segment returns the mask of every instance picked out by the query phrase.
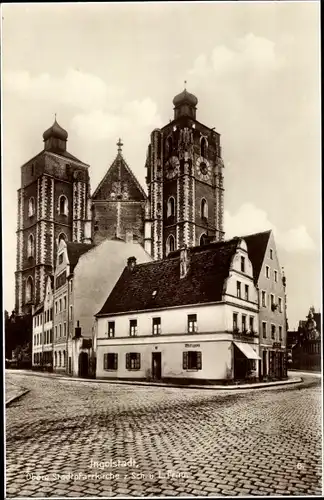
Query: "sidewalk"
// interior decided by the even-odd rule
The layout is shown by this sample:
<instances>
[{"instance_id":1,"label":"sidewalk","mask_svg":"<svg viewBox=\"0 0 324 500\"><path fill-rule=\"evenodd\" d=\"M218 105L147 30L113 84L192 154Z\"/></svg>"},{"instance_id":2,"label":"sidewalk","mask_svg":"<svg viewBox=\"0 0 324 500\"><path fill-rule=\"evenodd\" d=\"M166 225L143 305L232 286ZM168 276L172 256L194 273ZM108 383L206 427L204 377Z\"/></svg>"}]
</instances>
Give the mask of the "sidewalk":
<instances>
[{"instance_id":1,"label":"sidewalk","mask_svg":"<svg viewBox=\"0 0 324 500\"><path fill-rule=\"evenodd\" d=\"M132 385L170 388L193 389L202 389L221 390L225 391L232 390L257 389L294 384L304 382L301 376L288 376L287 380L276 381L272 382L262 382L246 384L216 385L189 384L189 385L165 383L161 382L154 382L123 380L99 379L76 378L54 373L39 372L35 372L27 370L6 370L10 373L17 373L35 376L51 378L52 377L73 382L105 383L120 385Z\"/></svg>"},{"instance_id":2,"label":"sidewalk","mask_svg":"<svg viewBox=\"0 0 324 500\"><path fill-rule=\"evenodd\" d=\"M5 385L5 401L6 407L27 393L29 390L14 384L6 380Z\"/></svg>"}]
</instances>

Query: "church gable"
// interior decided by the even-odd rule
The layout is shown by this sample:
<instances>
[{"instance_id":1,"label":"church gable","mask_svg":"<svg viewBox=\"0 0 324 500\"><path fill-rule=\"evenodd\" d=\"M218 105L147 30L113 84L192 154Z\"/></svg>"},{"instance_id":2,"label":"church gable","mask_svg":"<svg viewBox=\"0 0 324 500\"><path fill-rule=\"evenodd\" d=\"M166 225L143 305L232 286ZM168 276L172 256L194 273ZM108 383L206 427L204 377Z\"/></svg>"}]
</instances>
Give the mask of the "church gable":
<instances>
[{"instance_id":1,"label":"church gable","mask_svg":"<svg viewBox=\"0 0 324 500\"><path fill-rule=\"evenodd\" d=\"M92 201L115 201L119 200L124 201L134 201L141 202L146 200L146 195L136 178L129 168L121 154L119 152L116 158L96 190L92 197Z\"/></svg>"}]
</instances>

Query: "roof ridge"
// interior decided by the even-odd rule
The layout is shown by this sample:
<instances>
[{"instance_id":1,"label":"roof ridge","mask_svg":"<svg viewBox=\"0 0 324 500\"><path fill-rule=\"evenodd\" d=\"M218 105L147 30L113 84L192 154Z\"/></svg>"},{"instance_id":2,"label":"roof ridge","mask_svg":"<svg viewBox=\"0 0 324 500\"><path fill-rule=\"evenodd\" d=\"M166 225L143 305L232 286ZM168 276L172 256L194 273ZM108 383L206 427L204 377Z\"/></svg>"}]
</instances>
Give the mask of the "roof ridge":
<instances>
[{"instance_id":1,"label":"roof ridge","mask_svg":"<svg viewBox=\"0 0 324 500\"><path fill-rule=\"evenodd\" d=\"M243 235L245 236L240 236L240 238L244 238L243 239L247 237L259 235L269 233L271 233L272 229L269 229L269 230L257 232L251 234Z\"/></svg>"}]
</instances>

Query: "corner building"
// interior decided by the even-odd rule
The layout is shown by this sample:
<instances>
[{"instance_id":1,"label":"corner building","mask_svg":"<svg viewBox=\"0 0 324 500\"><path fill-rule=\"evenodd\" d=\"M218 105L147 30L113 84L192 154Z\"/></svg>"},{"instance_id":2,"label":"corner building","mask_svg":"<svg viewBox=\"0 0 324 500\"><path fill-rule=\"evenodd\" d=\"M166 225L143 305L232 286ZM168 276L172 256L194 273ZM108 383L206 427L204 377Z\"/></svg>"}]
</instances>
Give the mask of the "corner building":
<instances>
[{"instance_id":1,"label":"corner building","mask_svg":"<svg viewBox=\"0 0 324 500\"><path fill-rule=\"evenodd\" d=\"M221 155L220 136L216 131L197 121L196 116L198 100L194 95L185 90L174 98L174 119L161 129L155 129L151 134L151 142L148 148L146 164L148 193L149 202L146 210L145 233L145 249L157 260L164 258L171 252L186 246L191 247L214 241L224 240L223 220L224 202L223 171L224 165Z\"/></svg>"},{"instance_id":2,"label":"corner building","mask_svg":"<svg viewBox=\"0 0 324 500\"><path fill-rule=\"evenodd\" d=\"M67 151L67 144L68 134L55 120L54 124L43 133L44 149L21 167L21 187L18 192L17 257L17 264L15 276L16 284L15 309L18 315L31 313L33 306L37 307L44 301L46 281L47 276L53 275L57 251L60 240L79 242L91 242L91 215L90 182L88 170L89 166L75 157Z\"/></svg>"}]
</instances>

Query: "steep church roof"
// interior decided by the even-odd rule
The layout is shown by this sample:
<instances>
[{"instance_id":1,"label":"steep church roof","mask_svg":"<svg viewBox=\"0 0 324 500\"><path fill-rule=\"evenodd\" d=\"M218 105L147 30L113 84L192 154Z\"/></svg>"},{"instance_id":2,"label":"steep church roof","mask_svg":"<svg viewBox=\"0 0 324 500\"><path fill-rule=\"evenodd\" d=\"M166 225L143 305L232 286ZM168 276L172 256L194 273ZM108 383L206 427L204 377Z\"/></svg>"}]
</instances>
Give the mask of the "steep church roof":
<instances>
[{"instance_id":1,"label":"steep church roof","mask_svg":"<svg viewBox=\"0 0 324 500\"><path fill-rule=\"evenodd\" d=\"M94 192L91 199L95 201L97 200L114 201L118 199L124 199L134 201L145 201L147 198L146 194L132 171L123 157L121 148L122 144L119 139L118 146L118 151L116 157L103 178ZM125 186L126 188L127 196L123 195Z\"/></svg>"},{"instance_id":2,"label":"steep church roof","mask_svg":"<svg viewBox=\"0 0 324 500\"><path fill-rule=\"evenodd\" d=\"M94 244L81 243L71 242L67 242L66 244L68 257L70 266L71 273L77 264L80 257L85 253L95 246Z\"/></svg>"}]
</instances>

